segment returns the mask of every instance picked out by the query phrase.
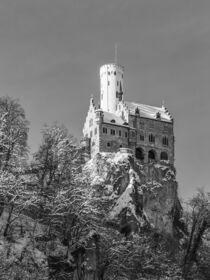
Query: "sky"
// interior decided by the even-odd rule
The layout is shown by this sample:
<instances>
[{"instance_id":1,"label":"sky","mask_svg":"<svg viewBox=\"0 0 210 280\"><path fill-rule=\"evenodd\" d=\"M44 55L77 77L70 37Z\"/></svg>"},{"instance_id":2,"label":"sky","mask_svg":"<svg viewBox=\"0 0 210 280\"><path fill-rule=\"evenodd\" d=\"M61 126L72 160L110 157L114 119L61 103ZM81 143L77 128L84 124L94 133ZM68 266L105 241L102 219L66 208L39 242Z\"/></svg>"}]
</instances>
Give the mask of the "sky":
<instances>
[{"instance_id":1,"label":"sky","mask_svg":"<svg viewBox=\"0 0 210 280\"><path fill-rule=\"evenodd\" d=\"M29 146L34 153L41 141L41 129L44 123L52 124L55 120L65 125L73 135L80 139L82 135L82 129L89 103L89 99L92 94L98 100L99 94L99 67L104 64L114 62L114 45L118 43L118 62L125 67L124 82L125 100L157 106L161 106L163 100L175 120L175 164L179 186L179 195L185 199L191 197L199 187L210 192L210 123L210 0L69 0L0 0L0 96L8 95L18 99L25 110L27 118L30 122Z\"/></svg>"}]
</instances>

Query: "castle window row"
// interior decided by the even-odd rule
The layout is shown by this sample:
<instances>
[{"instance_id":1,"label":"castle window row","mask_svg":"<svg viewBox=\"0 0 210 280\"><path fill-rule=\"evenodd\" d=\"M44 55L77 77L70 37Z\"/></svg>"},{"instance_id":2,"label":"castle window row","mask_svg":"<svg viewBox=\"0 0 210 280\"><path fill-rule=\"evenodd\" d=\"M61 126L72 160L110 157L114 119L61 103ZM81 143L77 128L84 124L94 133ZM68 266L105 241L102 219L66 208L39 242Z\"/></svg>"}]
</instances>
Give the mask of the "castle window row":
<instances>
[{"instance_id":1,"label":"castle window row","mask_svg":"<svg viewBox=\"0 0 210 280\"><path fill-rule=\"evenodd\" d=\"M162 139L162 145L164 146L168 146L169 144L168 136L167 138L165 135ZM155 143L155 136L153 134L149 134L148 139L150 143ZM113 135L117 135L117 131L114 129L110 129L110 134ZM145 140L145 138L144 134L140 134L139 138L141 142ZM103 134L108 134L108 129L105 127L103 127ZM119 129L118 134L121 138L122 135L122 131L120 130ZM124 135L125 138L129 137L128 136L128 132L125 132ZM133 137L135 137L135 132L132 132L131 135ZM97 134L97 128L95 128L95 134ZM89 137L92 137L92 133L91 131L91 136Z\"/></svg>"},{"instance_id":2,"label":"castle window row","mask_svg":"<svg viewBox=\"0 0 210 280\"><path fill-rule=\"evenodd\" d=\"M145 159L146 153L141 147L137 147L135 153L136 158L142 161L146 160ZM155 150L151 150L149 151L148 152L148 161L156 161L157 159L157 154ZM162 160L166 160L166 162L169 158L168 153L164 151L160 153L160 158L158 159Z\"/></svg>"},{"instance_id":3,"label":"castle window row","mask_svg":"<svg viewBox=\"0 0 210 280\"><path fill-rule=\"evenodd\" d=\"M108 142L107 141L107 145L106 143L107 147L111 147L112 145L112 143ZM122 148L122 144L120 144L119 147Z\"/></svg>"},{"instance_id":4,"label":"castle window row","mask_svg":"<svg viewBox=\"0 0 210 280\"><path fill-rule=\"evenodd\" d=\"M132 119L130 122L130 126L137 129L144 129L148 127L148 129L152 129L150 130L156 129L160 131L164 134L173 134L173 130L172 126L168 125L163 125L163 123L157 122L152 120L146 121L140 119L140 121L135 120L137 119ZM119 108L120 110L120 107Z\"/></svg>"},{"instance_id":5,"label":"castle window row","mask_svg":"<svg viewBox=\"0 0 210 280\"><path fill-rule=\"evenodd\" d=\"M117 133L118 132L114 129L110 129L110 134L112 135L116 135ZM103 130L103 134L108 134L108 129L105 127L103 127L102 132ZM121 138L122 134L122 131L120 130L119 129L118 134ZM124 135L126 139L128 136L128 132L125 132Z\"/></svg>"},{"instance_id":6,"label":"castle window row","mask_svg":"<svg viewBox=\"0 0 210 280\"><path fill-rule=\"evenodd\" d=\"M109 75L114 74L116 77L116 75L117 74L115 70L114 72L112 71L110 72L109 70L107 73ZM103 74L100 76L106 75L106 73L101 73ZM121 75L122 77L123 79L123 74Z\"/></svg>"}]
</instances>

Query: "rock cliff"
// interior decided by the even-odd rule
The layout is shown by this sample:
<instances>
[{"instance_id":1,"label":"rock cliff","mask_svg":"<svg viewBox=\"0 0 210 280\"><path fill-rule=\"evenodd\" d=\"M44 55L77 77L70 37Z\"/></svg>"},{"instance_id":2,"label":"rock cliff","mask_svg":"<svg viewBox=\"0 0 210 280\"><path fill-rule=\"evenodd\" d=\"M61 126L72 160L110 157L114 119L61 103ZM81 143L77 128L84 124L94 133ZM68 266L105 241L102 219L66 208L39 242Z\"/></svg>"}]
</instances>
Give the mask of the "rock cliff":
<instances>
[{"instance_id":1,"label":"rock cliff","mask_svg":"<svg viewBox=\"0 0 210 280\"><path fill-rule=\"evenodd\" d=\"M98 195L102 201L107 201L107 222L118 227L122 233L128 234L132 231L137 232L144 227L150 227L161 233L165 233L173 236L179 233L181 223L180 219L182 209L178 198L177 191L176 173L174 167L170 165L165 161L158 163L152 162L148 164L143 164L135 160L133 156L125 152L119 152L115 154L102 153L97 154L94 158L87 162L84 168L84 172L89 179L92 187L96 189Z\"/></svg>"}]
</instances>

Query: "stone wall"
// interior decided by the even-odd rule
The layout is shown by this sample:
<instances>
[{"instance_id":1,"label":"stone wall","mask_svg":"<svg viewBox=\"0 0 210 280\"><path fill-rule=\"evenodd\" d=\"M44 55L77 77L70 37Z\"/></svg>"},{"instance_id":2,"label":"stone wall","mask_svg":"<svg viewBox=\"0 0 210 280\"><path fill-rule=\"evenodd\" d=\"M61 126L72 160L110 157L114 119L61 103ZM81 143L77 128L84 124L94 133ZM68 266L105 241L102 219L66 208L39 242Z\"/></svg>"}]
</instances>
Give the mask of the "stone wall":
<instances>
[{"instance_id":1,"label":"stone wall","mask_svg":"<svg viewBox=\"0 0 210 280\"><path fill-rule=\"evenodd\" d=\"M100 141L100 152L116 152L120 150L118 149L122 147L127 148L128 146L128 128L111 124L106 123L102 123L100 127L100 137L99 135ZM111 133L111 129L115 131L115 135L112 135ZM104 133L103 130L104 128L107 129L107 133ZM125 133L127 133L127 137L126 138ZM121 132L121 137L120 134L120 130Z\"/></svg>"},{"instance_id":2,"label":"stone wall","mask_svg":"<svg viewBox=\"0 0 210 280\"><path fill-rule=\"evenodd\" d=\"M133 127L135 132L131 132L129 139L130 143L129 147L133 149L137 147L141 147L145 154L145 161L148 162L148 154L149 150L155 150L157 158L157 160L160 160L160 156L161 152L167 152L169 160L172 164L174 161L174 140L173 127L173 123L165 122L158 120L154 120L130 115L129 122L129 126ZM156 138L154 143L149 142L149 135L151 134ZM168 139L168 145L163 145L162 138L165 137ZM131 135L135 133L135 136Z\"/></svg>"}]
</instances>

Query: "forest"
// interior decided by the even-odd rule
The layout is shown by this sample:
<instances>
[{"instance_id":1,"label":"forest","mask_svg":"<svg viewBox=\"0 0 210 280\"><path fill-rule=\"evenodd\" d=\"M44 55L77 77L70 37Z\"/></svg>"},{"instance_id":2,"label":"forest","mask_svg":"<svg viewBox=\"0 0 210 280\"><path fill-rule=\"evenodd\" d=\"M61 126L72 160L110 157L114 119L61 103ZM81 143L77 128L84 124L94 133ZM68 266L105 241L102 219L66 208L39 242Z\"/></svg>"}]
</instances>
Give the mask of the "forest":
<instances>
[{"instance_id":1,"label":"forest","mask_svg":"<svg viewBox=\"0 0 210 280\"><path fill-rule=\"evenodd\" d=\"M158 279L163 280L169 279L176 280L210 280L210 194L201 190L194 194L192 198L182 203L178 214L174 210L173 216L179 215L176 233L171 236L158 231L148 223L144 223L138 230L120 230L118 224L108 220L108 210L111 202L99 195L96 188L100 188L99 184L91 186L91 177L84 170L86 156L84 151L64 125L53 124L43 125L39 147L35 153L31 154L28 145L29 124L24 109L18 100L8 97L0 97L0 231L0 280L40 280L48 279L65 280L69 279L80 280L154 280Z\"/></svg>"}]
</instances>

